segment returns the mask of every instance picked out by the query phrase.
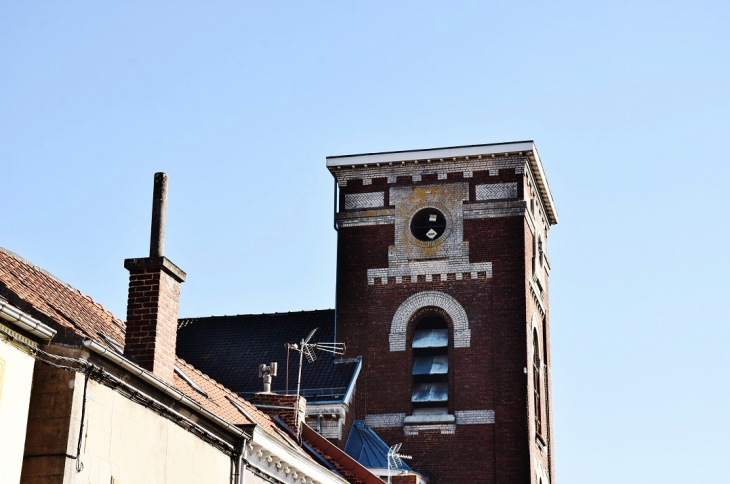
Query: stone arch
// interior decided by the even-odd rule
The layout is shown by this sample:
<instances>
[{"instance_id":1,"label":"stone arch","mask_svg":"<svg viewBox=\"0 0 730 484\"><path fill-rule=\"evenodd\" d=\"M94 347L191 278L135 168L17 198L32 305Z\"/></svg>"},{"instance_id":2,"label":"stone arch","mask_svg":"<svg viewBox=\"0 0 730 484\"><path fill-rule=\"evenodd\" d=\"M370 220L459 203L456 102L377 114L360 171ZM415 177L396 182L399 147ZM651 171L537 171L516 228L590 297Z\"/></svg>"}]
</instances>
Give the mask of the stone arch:
<instances>
[{"instance_id":1,"label":"stone arch","mask_svg":"<svg viewBox=\"0 0 730 484\"><path fill-rule=\"evenodd\" d=\"M409 321L414 313L420 309L430 306L440 308L448 314L453 324L453 339L455 348L469 347L471 333L466 312L457 300L451 296L442 292L434 291L425 291L413 295L404 301L396 311L391 322L390 339L390 351L406 351L406 335Z\"/></svg>"}]
</instances>

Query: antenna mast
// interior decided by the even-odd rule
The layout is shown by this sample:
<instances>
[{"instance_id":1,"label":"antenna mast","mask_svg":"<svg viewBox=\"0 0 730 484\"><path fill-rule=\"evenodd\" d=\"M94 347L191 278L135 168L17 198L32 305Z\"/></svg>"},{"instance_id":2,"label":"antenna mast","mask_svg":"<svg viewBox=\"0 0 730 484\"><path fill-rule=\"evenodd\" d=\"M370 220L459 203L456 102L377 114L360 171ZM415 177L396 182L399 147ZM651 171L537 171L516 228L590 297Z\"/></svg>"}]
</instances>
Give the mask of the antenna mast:
<instances>
[{"instance_id":1,"label":"antenna mast","mask_svg":"<svg viewBox=\"0 0 730 484\"><path fill-rule=\"evenodd\" d=\"M389 450L387 455L388 465L388 484L391 484L391 468L396 469L400 468L403 464L402 459L412 459L412 456L399 453L402 443L399 443L392 446Z\"/></svg>"},{"instance_id":2,"label":"antenna mast","mask_svg":"<svg viewBox=\"0 0 730 484\"><path fill-rule=\"evenodd\" d=\"M287 349L296 350L300 355L296 398L295 415L295 422L299 407L299 401L301 386L301 379L304 355L306 355L308 362L311 363L317 359L314 349L336 355L341 355L345 353L345 343L329 342L309 343L318 328L314 328L307 337L302 339L299 344L295 343L292 344L288 343L286 345Z\"/></svg>"}]
</instances>

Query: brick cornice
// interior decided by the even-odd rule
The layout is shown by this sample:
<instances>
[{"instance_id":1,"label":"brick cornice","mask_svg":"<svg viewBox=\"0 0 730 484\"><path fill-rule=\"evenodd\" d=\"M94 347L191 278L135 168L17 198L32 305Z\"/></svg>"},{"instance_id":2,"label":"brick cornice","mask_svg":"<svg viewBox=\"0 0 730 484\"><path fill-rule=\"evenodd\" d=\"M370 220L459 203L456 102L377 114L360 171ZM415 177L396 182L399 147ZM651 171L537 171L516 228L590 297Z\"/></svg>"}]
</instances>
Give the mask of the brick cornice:
<instances>
[{"instance_id":1,"label":"brick cornice","mask_svg":"<svg viewBox=\"0 0 730 484\"><path fill-rule=\"evenodd\" d=\"M186 273L164 256L160 257L132 258L124 260L124 267L130 271L135 271L141 269L161 269L181 283L185 281L186 277Z\"/></svg>"}]
</instances>

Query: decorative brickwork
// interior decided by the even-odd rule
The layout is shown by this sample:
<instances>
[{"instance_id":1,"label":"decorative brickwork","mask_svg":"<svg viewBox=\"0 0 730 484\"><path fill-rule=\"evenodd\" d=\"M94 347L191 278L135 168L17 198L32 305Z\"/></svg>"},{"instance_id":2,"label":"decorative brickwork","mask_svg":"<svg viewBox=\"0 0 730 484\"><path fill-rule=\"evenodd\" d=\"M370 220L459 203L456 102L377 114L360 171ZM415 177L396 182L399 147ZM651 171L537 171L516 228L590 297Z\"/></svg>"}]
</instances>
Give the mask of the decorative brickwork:
<instances>
[{"instance_id":1,"label":"decorative brickwork","mask_svg":"<svg viewBox=\"0 0 730 484\"><path fill-rule=\"evenodd\" d=\"M434 151L380 153L328 159L328 167L339 184L339 206L344 206L348 195L384 190L384 207L338 213L337 338L347 344L349 356L363 355L363 369L358 380L359 393L348 411L376 430L385 443L403 442L403 451L414 456L411 467L429 478L429 484L461 482L536 484L537 457L543 481L552 480L552 417L548 403L543 403L545 433L537 439L531 423L533 419L531 379L524 371L529 359L530 329L527 323L532 314L538 315L545 346L544 402L550 402L548 295L547 229L558 220L537 152L529 141L503 145L445 148L436 150L443 158L422 159ZM413 351L408 351L418 324L430 325L436 317L444 317L450 330L448 346L448 398L428 413L412 402L415 385ZM536 276L532 259L542 241L544 270ZM429 240L423 237L427 226L435 232ZM423 212L436 216L435 222L421 218ZM480 149L500 152L479 153ZM446 157L451 152L463 154Z\"/></svg>"},{"instance_id":2,"label":"decorative brickwork","mask_svg":"<svg viewBox=\"0 0 730 484\"><path fill-rule=\"evenodd\" d=\"M391 323L390 340L390 351L406 351L406 333L408 324L413 314L421 308L434 307L443 309L451 319L454 331L453 344L455 348L469 347L471 336L468 318L464 309L455 298L445 293L434 291L426 291L413 295L403 302L396 312Z\"/></svg>"},{"instance_id":3,"label":"decorative brickwork","mask_svg":"<svg viewBox=\"0 0 730 484\"><path fill-rule=\"evenodd\" d=\"M385 193L383 192L371 192L367 193L363 193L347 194L345 197L345 210L381 207L384 205Z\"/></svg>"},{"instance_id":4,"label":"decorative brickwork","mask_svg":"<svg viewBox=\"0 0 730 484\"><path fill-rule=\"evenodd\" d=\"M518 186L516 182L506 183L484 184L476 185L475 188L476 200L483 200L502 199L517 198L518 194Z\"/></svg>"},{"instance_id":5,"label":"decorative brickwork","mask_svg":"<svg viewBox=\"0 0 730 484\"><path fill-rule=\"evenodd\" d=\"M406 416L405 413L392 413L388 414L369 414L365 416L365 425L375 428L402 427Z\"/></svg>"},{"instance_id":6,"label":"decorative brickwork","mask_svg":"<svg viewBox=\"0 0 730 484\"><path fill-rule=\"evenodd\" d=\"M404 434L408 436L418 435L422 431L434 432L435 431L441 434L455 434L456 430L456 424L426 424L424 425L408 425L404 426Z\"/></svg>"},{"instance_id":7,"label":"decorative brickwork","mask_svg":"<svg viewBox=\"0 0 730 484\"><path fill-rule=\"evenodd\" d=\"M495 424L495 417L494 410L464 410L460 411L455 411L456 424L460 425L491 424Z\"/></svg>"},{"instance_id":8,"label":"decorative brickwork","mask_svg":"<svg viewBox=\"0 0 730 484\"><path fill-rule=\"evenodd\" d=\"M472 160L460 159L454 160L448 159L414 163L413 162L378 166L374 165L362 167L344 167L331 169L340 187L346 187L351 180L362 180L364 185L372 184L372 179L376 178L387 177L387 184L395 184L399 177L406 176L413 181L420 180L427 176L432 174L436 175L438 180L446 180L449 174L457 173L469 179L475 171L484 171L493 176L498 175L500 170L510 169L517 174L522 174L528 161L526 156L502 156Z\"/></svg>"}]
</instances>

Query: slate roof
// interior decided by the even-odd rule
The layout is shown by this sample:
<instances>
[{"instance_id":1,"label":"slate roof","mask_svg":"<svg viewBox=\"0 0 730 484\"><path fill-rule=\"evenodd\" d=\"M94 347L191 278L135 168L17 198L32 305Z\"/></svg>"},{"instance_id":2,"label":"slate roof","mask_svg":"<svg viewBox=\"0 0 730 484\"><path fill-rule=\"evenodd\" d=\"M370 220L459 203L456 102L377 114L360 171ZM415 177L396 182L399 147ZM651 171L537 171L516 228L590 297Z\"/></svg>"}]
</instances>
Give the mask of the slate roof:
<instances>
[{"instance_id":1,"label":"slate roof","mask_svg":"<svg viewBox=\"0 0 730 484\"><path fill-rule=\"evenodd\" d=\"M362 465L367 468L372 469L388 469L387 455L390 447L369 427L361 420L354 421L345 446L344 451ZM412 470L404 461L398 469L412 471Z\"/></svg>"},{"instance_id":2,"label":"slate roof","mask_svg":"<svg viewBox=\"0 0 730 484\"><path fill-rule=\"evenodd\" d=\"M332 342L334 338L334 309L295 312L249 315L225 316L181 319L178 331L177 354L205 373L213 376L224 385L245 398L263 390L262 380L258 376L258 368L261 363L278 362L278 376L273 378L272 391L285 394L287 379L287 350L284 344L297 342L304 338L315 328L319 328L311 341ZM342 399L357 367L357 360L347 360L343 363L334 363L335 357L327 353L317 352L318 359L311 364L304 359L302 374L302 395L311 403ZM299 354L294 351L289 351L289 393L296 393L299 358Z\"/></svg>"}]
</instances>

